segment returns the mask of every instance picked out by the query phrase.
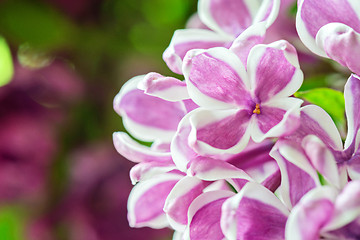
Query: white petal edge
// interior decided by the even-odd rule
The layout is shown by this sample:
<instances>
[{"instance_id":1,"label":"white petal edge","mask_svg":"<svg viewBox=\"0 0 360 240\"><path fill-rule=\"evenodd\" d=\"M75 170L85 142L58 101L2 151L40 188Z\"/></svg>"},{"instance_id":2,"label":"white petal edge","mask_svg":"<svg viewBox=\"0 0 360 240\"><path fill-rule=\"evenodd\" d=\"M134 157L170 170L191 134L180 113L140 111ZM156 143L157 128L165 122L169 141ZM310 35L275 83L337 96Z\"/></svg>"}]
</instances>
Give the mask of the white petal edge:
<instances>
[{"instance_id":1,"label":"white petal edge","mask_svg":"<svg viewBox=\"0 0 360 240\"><path fill-rule=\"evenodd\" d=\"M204 29L181 29L175 31L173 36L169 45L163 53L163 58L167 63L167 59L173 58L173 66L168 67L174 72L180 74L182 73L182 67L183 61L180 56L177 55L175 49L175 45L185 42L199 41L206 42L208 41L213 42L224 42L224 43L233 41L233 37L228 36L224 36L210 30Z\"/></svg>"},{"instance_id":2,"label":"white petal edge","mask_svg":"<svg viewBox=\"0 0 360 240\"><path fill-rule=\"evenodd\" d=\"M257 12L257 13L253 20L253 23L255 23L263 21L266 23L266 28L269 28L275 21L279 13L280 7L280 0L263 0L261 5ZM268 9L270 4L273 4L271 11L269 15L266 20L263 20Z\"/></svg>"},{"instance_id":3,"label":"white petal edge","mask_svg":"<svg viewBox=\"0 0 360 240\"><path fill-rule=\"evenodd\" d=\"M126 149L145 155L152 157L156 160L158 159L161 161L166 159L164 158L171 158L171 156L170 152L160 152L154 151L150 148L140 144L131 138L127 133L123 132L115 132L114 131L113 136L114 145L117 151L121 154L123 152L119 145L123 145L126 151ZM142 162L142 159L137 160L135 159L131 159L129 158L130 161L137 162ZM124 157L128 157L126 156L124 155Z\"/></svg>"},{"instance_id":4,"label":"white petal edge","mask_svg":"<svg viewBox=\"0 0 360 240\"><path fill-rule=\"evenodd\" d=\"M328 134L335 145L333 146L335 151L336 150L341 151L343 150L343 145L340 134L335 124L327 112L320 107L315 105L308 105L301 108L301 112L303 112L317 123L318 123L323 130Z\"/></svg>"},{"instance_id":5,"label":"white petal edge","mask_svg":"<svg viewBox=\"0 0 360 240\"><path fill-rule=\"evenodd\" d=\"M189 113L189 121L191 126L191 130L188 141L189 146L194 146L196 143L197 147L193 150L200 155L211 155L236 154L242 151L247 145L250 139L250 129L248 126L243 136L238 143L230 148L226 149L221 149L213 147L206 143L197 139L197 130L195 126L200 123L205 126L207 124L212 123L214 119L208 118L206 114L210 111L203 108L199 108ZM230 109L221 111L222 113L227 112L227 117L235 114L241 109ZM218 112L220 111L216 111L216 110L211 112L215 118ZM222 115L215 119L219 120L224 118L224 115Z\"/></svg>"},{"instance_id":6,"label":"white petal edge","mask_svg":"<svg viewBox=\"0 0 360 240\"><path fill-rule=\"evenodd\" d=\"M140 197L147 191L151 188L158 184L162 182L170 181L179 180L184 176L177 174L167 173L169 174L164 174L140 183L133 187L133 188L129 195L127 208L128 212L129 225L132 227L150 227L156 229L164 228L169 226L165 213L147 223L140 224L136 224L136 218L134 209L137 202Z\"/></svg>"},{"instance_id":7,"label":"white petal edge","mask_svg":"<svg viewBox=\"0 0 360 240\"><path fill-rule=\"evenodd\" d=\"M301 41L309 50L318 55L323 57L328 58L328 57L323 49L321 48L316 44L315 37L312 37L308 31L307 30L305 24L301 18L301 13L302 7L304 0L298 0L298 8L296 16L296 28Z\"/></svg>"},{"instance_id":8,"label":"white petal edge","mask_svg":"<svg viewBox=\"0 0 360 240\"><path fill-rule=\"evenodd\" d=\"M270 191L268 189L257 183L249 182L242 189L239 193L228 199L224 203L222 207L222 213L227 212L226 209L232 209L231 212L236 210L239 206L242 199L244 197L259 201L265 204L270 205L269 203L271 202L271 206L281 211L285 216L289 216L289 211L283 203ZM237 238L236 233L237 235L237 222L236 215L234 214L230 216L222 215L220 223L223 233L228 240L236 240ZM226 225L225 222L231 222L231 225L229 226ZM232 221L228 219L232 216Z\"/></svg>"},{"instance_id":9,"label":"white petal edge","mask_svg":"<svg viewBox=\"0 0 360 240\"><path fill-rule=\"evenodd\" d=\"M250 84L248 76L244 66L241 61L237 56L237 55L228 49L222 47L210 48L212 49L203 50L197 49L188 51L184 59L183 68L183 72L188 89L188 93L193 101L200 106L211 109L226 109L236 107L236 105L229 104L213 98L208 96L200 91L200 90L191 83L189 76L192 66L191 59L197 56L205 53L209 55L214 58L224 62L230 66L237 74L240 78L240 81L242 81L247 89L250 89Z\"/></svg>"},{"instance_id":10,"label":"white petal edge","mask_svg":"<svg viewBox=\"0 0 360 240\"><path fill-rule=\"evenodd\" d=\"M224 31L223 30L218 24L212 16L210 12L210 4L212 0L199 0L198 3L198 11L199 17L204 24L208 27L216 32L221 35L234 39L234 37L230 34ZM259 5L259 0L245 0L244 2L250 12L251 13L258 9L259 8L258 3ZM241 0L239 1L244 1L242 0Z\"/></svg>"},{"instance_id":11,"label":"white petal edge","mask_svg":"<svg viewBox=\"0 0 360 240\"><path fill-rule=\"evenodd\" d=\"M328 181L330 185L332 185L339 189L340 189L340 178L337 164L334 156L331 152L326 146L317 136L313 135L308 135L303 138L302 143L303 148L306 150L304 146L306 144L309 142L316 143L314 144L319 144L325 151L326 167L327 168L323 170L328 174L324 175L325 174L319 171ZM315 165L314 162L313 165Z\"/></svg>"},{"instance_id":12,"label":"white petal edge","mask_svg":"<svg viewBox=\"0 0 360 240\"><path fill-rule=\"evenodd\" d=\"M119 114L121 115L123 120L123 124L126 129L131 135L140 140L150 142L161 139L164 142L170 142L174 134L174 131L168 131L150 127L146 127L133 121L126 115L125 111L120 110ZM130 79L123 86L117 95L115 96L113 104L114 104L114 108L120 104L121 100L125 94L133 90L138 89L138 85L143 79L146 75L141 75Z\"/></svg>"},{"instance_id":13,"label":"white petal edge","mask_svg":"<svg viewBox=\"0 0 360 240\"><path fill-rule=\"evenodd\" d=\"M174 187L169 194L165 202L164 207L164 212L167 213L168 209L172 207L172 201L176 199L177 197L182 196L188 193L188 190L190 190L198 185L202 183L203 182L199 179L195 177L186 176L180 180ZM177 231L184 232L186 227L186 225L182 225L177 222L171 218L168 214L166 214L166 215L171 227L172 227Z\"/></svg>"},{"instance_id":14,"label":"white petal edge","mask_svg":"<svg viewBox=\"0 0 360 240\"><path fill-rule=\"evenodd\" d=\"M189 208L188 215L188 225L185 232L184 236L184 240L190 240L190 232L189 225L190 225L193 218L197 211L206 205L219 199L232 197L235 193L228 191L223 190L220 190L216 191L212 191L206 192L201 195L195 199L192 203Z\"/></svg>"},{"instance_id":15,"label":"white petal edge","mask_svg":"<svg viewBox=\"0 0 360 240\"><path fill-rule=\"evenodd\" d=\"M297 216L302 209L302 206L313 201L319 200L322 199L327 199L331 201L332 202L334 202L338 193L337 190L329 186L325 186L317 188L316 188L308 192L299 202L292 210L285 227L285 239L290 240L303 240L301 232L299 232L299 228L296 219Z\"/></svg>"},{"instance_id":16,"label":"white petal edge","mask_svg":"<svg viewBox=\"0 0 360 240\"><path fill-rule=\"evenodd\" d=\"M178 85L174 84L169 87L165 89L158 89L156 90L150 89L165 80L171 81L175 83L176 81L180 83L185 83L180 80L175 78L162 76L158 76L157 78L148 78L146 77L150 74L154 74L155 73L150 73L144 77L142 81L140 81L137 86L139 90L143 90L145 94L163 99L167 101L174 102L185 100L190 98L187 89L186 84L180 85Z\"/></svg>"},{"instance_id":17,"label":"white petal edge","mask_svg":"<svg viewBox=\"0 0 360 240\"><path fill-rule=\"evenodd\" d=\"M250 81L251 89L255 91L256 85L256 76L258 64L265 53L267 48L271 48L275 49L282 50L287 61L296 68L295 72L291 80L284 89L283 89L271 98L276 98L287 97L291 95L297 91L301 86L303 82L303 73L300 67L297 54L292 52L286 51L289 47L293 46L285 40L280 40L269 44L259 44L252 48L249 54L247 64L247 71L251 74Z\"/></svg>"}]
</instances>

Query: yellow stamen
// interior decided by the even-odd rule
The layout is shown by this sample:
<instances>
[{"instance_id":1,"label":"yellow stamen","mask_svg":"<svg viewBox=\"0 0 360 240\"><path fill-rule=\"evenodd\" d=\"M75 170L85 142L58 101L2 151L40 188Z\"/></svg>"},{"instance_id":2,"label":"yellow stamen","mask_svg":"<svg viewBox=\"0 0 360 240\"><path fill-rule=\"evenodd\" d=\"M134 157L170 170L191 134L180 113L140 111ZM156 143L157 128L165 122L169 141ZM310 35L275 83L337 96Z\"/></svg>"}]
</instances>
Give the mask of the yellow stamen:
<instances>
[{"instance_id":1,"label":"yellow stamen","mask_svg":"<svg viewBox=\"0 0 360 240\"><path fill-rule=\"evenodd\" d=\"M254 108L253 113L260 114L260 105L258 104L256 104L255 109Z\"/></svg>"}]
</instances>

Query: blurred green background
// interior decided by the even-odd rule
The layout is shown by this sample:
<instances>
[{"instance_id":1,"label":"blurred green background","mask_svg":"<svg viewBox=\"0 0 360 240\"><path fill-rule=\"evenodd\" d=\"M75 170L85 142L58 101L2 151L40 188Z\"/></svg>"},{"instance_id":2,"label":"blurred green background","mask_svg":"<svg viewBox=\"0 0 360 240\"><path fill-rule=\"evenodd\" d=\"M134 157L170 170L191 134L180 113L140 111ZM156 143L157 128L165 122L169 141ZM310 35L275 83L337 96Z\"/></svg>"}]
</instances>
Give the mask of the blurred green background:
<instances>
[{"instance_id":1,"label":"blurred green background","mask_svg":"<svg viewBox=\"0 0 360 240\"><path fill-rule=\"evenodd\" d=\"M52 127L52 132L56 139L53 153L46 161L44 184L45 189L41 194L28 200L26 193L20 196L0 197L0 240L38 240L57 239L61 240L102 239L131 239L132 231L127 226L126 213L113 221L114 226L110 226L112 221L105 216L108 225L99 230L97 221L103 222L100 205L108 204L96 195L102 194L105 183L115 175L121 175L121 181L125 181L124 187L114 186L114 191L123 192L126 197L131 189L128 171L132 164L114 153L111 136L113 132L123 130L121 119L113 110L112 101L122 84L132 77L152 71L159 72L165 75L173 75L162 60L162 53L168 45L175 30L184 27L187 19L196 11L197 1L189 0L76 0L31 0L2 0L0 4L0 35L5 38L11 49L15 66L15 78L27 79L26 83L16 80L1 89L7 97L0 100L0 118L10 113L15 116L24 102L33 101L42 112L55 112L56 125ZM119 169L117 173L106 171L98 178L96 166L87 172L90 177L82 185L73 180L80 174L73 172L75 157L79 151L92 153L96 145L109 152L92 161L119 162ZM36 77L45 76L43 72L50 69L46 76L57 80L52 88L57 89L63 78L49 68L56 63L60 63L61 67L67 69L78 78L76 85L82 89L77 96L69 98L66 91L60 102L52 100L53 93L43 86L52 83L45 77L34 88L31 82ZM77 231L91 232L92 239L84 233L74 233L67 211L71 211L74 202L92 201L80 216L86 216L86 227L77 227ZM4 146L0 152L0 168L6 169L10 165L14 168L23 161L28 161L26 156L10 163L4 152L1 159L1 151L7 152ZM81 195L81 201L75 196L83 188L91 188L91 194ZM85 160L79 168L86 168L95 162L87 164ZM162 234L161 239L167 238L172 233L167 232ZM99 215L92 215L93 209L100 209ZM37 142L33 140L32 149L37 149ZM122 201L121 209L126 209L126 201ZM29 100L21 100L24 95L29 95ZM30 114L33 119L38 112L33 111ZM92 184L92 175L99 181ZM50 118L46 118L47 123L55 122ZM7 128L4 124L0 121L0 128ZM19 102L16 107L12 107L13 102ZM47 98L38 97L39 92ZM75 87L69 86L68 92ZM112 233L108 234L107 229L111 229ZM35 167L37 163L29 163ZM30 145L33 139L28 139ZM27 174L25 169L21 174ZM60 111L61 117L56 116ZM14 154L18 154L15 147ZM36 232L29 235L29 231ZM112 160L103 160L108 157Z\"/></svg>"}]
</instances>

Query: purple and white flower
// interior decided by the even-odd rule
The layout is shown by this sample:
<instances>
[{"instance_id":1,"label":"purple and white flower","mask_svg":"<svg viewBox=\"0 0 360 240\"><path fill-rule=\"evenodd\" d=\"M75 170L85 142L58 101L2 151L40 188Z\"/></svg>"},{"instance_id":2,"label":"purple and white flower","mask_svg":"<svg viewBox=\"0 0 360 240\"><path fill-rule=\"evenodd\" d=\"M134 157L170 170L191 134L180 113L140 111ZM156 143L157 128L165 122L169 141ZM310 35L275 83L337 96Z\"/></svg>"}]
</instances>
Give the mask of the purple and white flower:
<instances>
[{"instance_id":1,"label":"purple and white flower","mask_svg":"<svg viewBox=\"0 0 360 240\"><path fill-rule=\"evenodd\" d=\"M167 172L176 169L171 157L170 150L170 142L177 128L179 122L186 113L197 107L189 98L187 93L186 84L183 82L174 78L166 77L156 73L150 73L145 76L138 76L129 80L122 88L114 100L114 108L117 113L122 116L124 125L128 132L135 137L143 141L149 141L153 142L150 148L140 144L131 138L127 133L121 132L116 132L112 135L115 147L119 153L131 161L138 163L131 170L130 175L131 179L134 184L142 179L149 179L154 175Z\"/></svg>"},{"instance_id":2,"label":"purple and white flower","mask_svg":"<svg viewBox=\"0 0 360 240\"><path fill-rule=\"evenodd\" d=\"M182 61L188 51L192 49L207 49L215 47L230 47L233 41L247 29L259 23L261 24L255 27L256 30L251 30L255 38L260 34L256 31L264 32L275 20L279 10L280 0L255 0L251 1L239 0L199 0L198 7L198 15L202 23L206 25L209 29L185 29L176 31L169 46L164 52L163 57L169 68L175 73L182 74ZM250 41L255 43L252 46L263 41L262 40L250 39L248 32L246 37Z\"/></svg>"},{"instance_id":3,"label":"purple and white flower","mask_svg":"<svg viewBox=\"0 0 360 240\"><path fill-rule=\"evenodd\" d=\"M336 61L342 65L348 68L355 73L360 74L360 67L358 63L358 56L360 53L360 2L353 0L299 0L296 24L297 30L301 40L311 51L320 56L330 58Z\"/></svg>"},{"instance_id":4,"label":"purple and white flower","mask_svg":"<svg viewBox=\"0 0 360 240\"><path fill-rule=\"evenodd\" d=\"M258 45L251 50L248 58L247 71L237 56L229 50L224 48L214 48L207 50L190 50L184 60L183 70L190 98L201 107L187 114L189 125L180 124L176 135L188 134L188 142L192 149L200 155L207 155L236 154L245 148L251 138L256 142L261 142L267 138L278 137L289 134L297 128L302 100L290 97L302 84L303 74L299 67L295 50L287 41L280 41L267 45ZM173 152L172 155L175 161L177 154ZM173 143L177 140L175 136ZM183 118L182 122L187 123Z\"/></svg>"},{"instance_id":5,"label":"purple and white flower","mask_svg":"<svg viewBox=\"0 0 360 240\"><path fill-rule=\"evenodd\" d=\"M360 193L360 181L354 181L347 184L344 189L340 192L336 189L328 186L314 189L304 196L298 204L292 210L286 225L286 239L293 240L299 240L334 239L359 239L360 235L360 203L359 199Z\"/></svg>"}]
</instances>

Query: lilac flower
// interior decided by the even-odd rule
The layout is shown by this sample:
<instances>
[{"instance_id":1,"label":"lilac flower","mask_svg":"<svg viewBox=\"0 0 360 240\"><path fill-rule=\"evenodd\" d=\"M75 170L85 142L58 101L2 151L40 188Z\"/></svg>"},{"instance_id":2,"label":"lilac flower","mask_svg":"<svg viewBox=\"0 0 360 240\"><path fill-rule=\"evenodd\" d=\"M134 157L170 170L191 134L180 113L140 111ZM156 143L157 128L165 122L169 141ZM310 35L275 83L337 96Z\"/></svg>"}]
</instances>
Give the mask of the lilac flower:
<instances>
[{"instance_id":1,"label":"lilac flower","mask_svg":"<svg viewBox=\"0 0 360 240\"><path fill-rule=\"evenodd\" d=\"M190 129L180 124L178 132L189 131L189 143L196 153L201 155L218 154L236 154L246 147L250 137L256 142L260 142L269 137L277 137L291 133L297 127L300 110L301 100L289 97L301 86L303 74L299 68L295 49L285 41L280 41L267 45L258 45L251 50L248 59L247 71L235 54L224 48L215 48L207 50L190 50L185 58L183 70L187 85L189 94L192 100L201 107L188 114ZM173 153L173 158L176 159L176 153Z\"/></svg>"},{"instance_id":2,"label":"lilac flower","mask_svg":"<svg viewBox=\"0 0 360 240\"><path fill-rule=\"evenodd\" d=\"M341 192L333 188L326 186L314 189L304 196L298 204L293 209L289 217L286 227L286 239L293 240L315 240L320 238L323 239L358 239L360 236L360 204L359 200L360 192L360 181L354 181L347 184Z\"/></svg>"},{"instance_id":3,"label":"lilac flower","mask_svg":"<svg viewBox=\"0 0 360 240\"><path fill-rule=\"evenodd\" d=\"M177 129L178 123L186 113L198 106L189 100L185 83L174 78L166 77L156 73L150 73L145 76L139 76L129 80L122 88L118 95L114 99L114 110L123 117L123 122L125 127L132 135L141 140L155 142L149 147L144 146L131 139L125 132L117 132L113 134L113 139L115 147L119 153L128 159L138 164L132 168L130 175L133 183L150 178L154 175L168 172L176 168L171 158L170 149L170 142Z\"/></svg>"},{"instance_id":4,"label":"lilac flower","mask_svg":"<svg viewBox=\"0 0 360 240\"><path fill-rule=\"evenodd\" d=\"M183 230L187 223L186 216L189 206L194 198L203 192L211 182L225 179L233 185L239 191L242 185L251 178L240 169L229 163L222 162L209 158L199 158L193 161L190 171L194 177L188 177L183 173L179 172L173 162L167 144L168 139L166 135L170 136L176 132L170 129L165 133L155 121L157 117L161 122L165 119L172 121L167 113L173 111L178 113L174 116L181 116L197 107L189 98L185 83L173 78L165 77L155 73L150 73L144 77L140 76L129 81L121 90L113 102L117 112L123 115L125 125L133 135L155 141L151 147L146 147L137 143L124 133L114 133L114 142L116 149L130 160L139 163L131 169L130 174L133 184L137 183L130 194L128 202L128 217L131 226L136 227L149 226L153 228L162 228L170 225L177 230ZM148 119L141 119L149 110L154 117L152 121L142 123ZM259 159L257 163L261 165L269 161L269 157L260 160L261 156L255 154ZM253 164L247 164L254 174L258 167ZM264 181L270 187L277 183ZM150 125L150 131L146 131L145 125ZM144 111L136 114L135 109ZM162 106L166 107L167 111L162 111ZM220 184L220 188L224 188L224 184ZM263 149L268 152L270 148ZM184 187L184 182L189 184ZM175 204L180 202L181 198L181 205ZM194 188L190 187L191 182ZM225 185L228 190L229 186Z\"/></svg>"},{"instance_id":5,"label":"lilac flower","mask_svg":"<svg viewBox=\"0 0 360 240\"><path fill-rule=\"evenodd\" d=\"M185 102L170 102L157 97L151 96L138 88L138 86L143 80L145 75L132 78L123 86L117 95L114 100L114 109L119 115L123 117L123 123L126 129L136 138L143 141L153 141L157 140L163 143L170 142L177 128L178 123L181 119L193 106L191 106ZM173 87L179 87L171 91L175 91L183 85L181 81L171 78L165 78L165 81L172 81L178 84ZM154 91L167 92L168 88L162 88L158 86L159 89L154 90L150 88L149 91ZM159 79L160 75L156 77Z\"/></svg>"},{"instance_id":6,"label":"lilac flower","mask_svg":"<svg viewBox=\"0 0 360 240\"><path fill-rule=\"evenodd\" d=\"M132 227L139 227L148 226L154 228L163 228L169 226L179 231L183 231L187 223L187 215L188 209L193 200L202 193L207 191L225 189L231 191L230 187L226 184L225 180L233 186L238 192L244 184L249 181L254 181L242 170L223 162L210 159L198 159L192 166L192 170L197 177L187 176L183 173L175 170L162 173L154 174L149 178L141 180L131 191L128 202L128 219Z\"/></svg>"},{"instance_id":7,"label":"lilac flower","mask_svg":"<svg viewBox=\"0 0 360 240\"><path fill-rule=\"evenodd\" d=\"M284 12L293 3L289 0L282 1L282 16L274 27L270 28L278 14L280 1L199 0L199 12L188 24L189 29L177 31L163 57L171 70L184 76L184 81L154 73L132 79L120 92L114 102L115 109L124 119L124 125L133 136L141 140L154 142L150 147L141 146L124 133L114 133L114 143L119 153L138 163L129 174L135 186L130 195L128 203L129 221L133 227L149 226L155 228L169 227L175 230L174 239L305 239L357 239L359 235L360 208L358 203L360 170L359 153L360 111L356 99L360 98L360 78L354 74L349 78L344 91L348 129L347 137L344 145L335 124L324 110L314 105L300 107L303 101L292 96L300 87L303 81L303 74L300 69L295 48L283 39L267 45L261 44L272 37L281 36L280 26L288 26ZM356 73L360 72L356 59L358 40L358 3L349 0L331 1L328 5L324 1L300 0L298 5L297 26L301 39L314 53L332 58ZM337 11L341 14L333 16L329 13ZM290 26L285 32L293 32Z\"/></svg>"},{"instance_id":8,"label":"lilac flower","mask_svg":"<svg viewBox=\"0 0 360 240\"><path fill-rule=\"evenodd\" d=\"M175 31L174 35L170 44L163 54L163 59L174 73L182 74L182 61L187 52L192 49L206 49L214 47L230 47L235 39L247 29L253 25L262 22L261 26L265 29L269 27L275 20L279 10L280 0L265 0L261 1L257 0L252 1L236 0L200 0L198 4L198 13L200 20L211 30L205 29L188 29Z\"/></svg>"},{"instance_id":9,"label":"lilac flower","mask_svg":"<svg viewBox=\"0 0 360 240\"><path fill-rule=\"evenodd\" d=\"M358 229L360 216L359 197L360 188L359 181L354 181L347 184L342 191L330 186L322 186L314 188L303 196L290 212L283 202L267 189L260 185L252 182L246 183L238 193L231 192L224 189L205 192L200 195L191 203L188 213L188 224L183 235L183 239L224 239L262 239L265 237L271 239L288 239L292 240L299 239L338 239L357 239L360 233Z\"/></svg>"},{"instance_id":10,"label":"lilac flower","mask_svg":"<svg viewBox=\"0 0 360 240\"><path fill-rule=\"evenodd\" d=\"M128 219L131 227L140 227L147 226L153 228L161 228L168 227L169 223L163 210L164 205L167 197L174 186L183 176L181 173L165 173L156 175L148 180L142 181L135 186L132 190L129 196L128 203Z\"/></svg>"},{"instance_id":11,"label":"lilac flower","mask_svg":"<svg viewBox=\"0 0 360 240\"><path fill-rule=\"evenodd\" d=\"M288 209L292 209L308 191L314 188L322 186L316 170L312 163L310 156L307 155L306 151L301 146L302 141L299 143L279 140L271 151L270 155L275 158L279 166L281 173L281 184L278 190L278 194L288 208ZM333 184L339 186L339 174L335 165L335 170L330 173L335 173L334 178L338 181L333 181ZM326 166L334 166L335 162L334 159L329 158L327 162ZM324 148L320 148L312 144L312 149L324 150Z\"/></svg>"},{"instance_id":12,"label":"lilac flower","mask_svg":"<svg viewBox=\"0 0 360 240\"><path fill-rule=\"evenodd\" d=\"M224 162L208 158L204 158L195 160L192 165L192 170L193 176L184 176L173 188L167 197L165 202L164 209L170 224L175 230L183 232L189 220L187 214L190 206L194 200L204 192L222 190L232 191L228 184L230 184L237 192L249 181L253 182L255 180L250 177L242 170L228 164Z\"/></svg>"},{"instance_id":13,"label":"lilac flower","mask_svg":"<svg viewBox=\"0 0 360 240\"><path fill-rule=\"evenodd\" d=\"M347 178L346 167L337 164L335 156L343 157L347 156L341 153L343 148L340 135L334 123L329 115L324 110L317 106L313 105L309 105L301 108L300 123L300 127L290 136L278 140L271 152L270 155L276 159L281 171L282 181L279 192L286 205L291 209L308 191L321 185L318 175L319 172L328 184L339 189L345 185L348 180Z\"/></svg>"},{"instance_id":14,"label":"lilac flower","mask_svg":"<svg viewBox=\"0 0 360 240\"><path fill-rule=\"evenodd\" d=\"M360 88L360 80L356 75L352 75L346 84L344 93L345 99L345 106L348 124L348 132L344 147L340 135L335 125L328 114L319 107L311 105L301 108L301 125L292 135L278 141L270 154L278 161L282 175L282 184L280 190L282 197L288 206L290 208L295 205L306 192L315 187L320 185L318 174L319 172L328 184L340 190L350 179L355 180L359 180L358 141L358 134L359 130L358 117L358 108L354 99L359 98ZM301 178L301 184L298 183Z\"/></svg>"},{"instance_id":15,"label":"lilac flower","mask_svg":"<svg viewBox=\"0 0 360 240\"><path fill-rule=\"evenodd\" d=\"M285 226L289 212L279 199L270 191L257 183L250 182L245 184L243 188L237 193L224 190L211 191L203 193L193 201L189 208L188 217L188 224L184 235L184 239L225 239L258 239L262 239L266 233L266 238L273 239L284 239L285 231Z\"/></svg>"},{"instance_id":16,"label":"lilac flower","mask_svg":"<svg viewBox=\"0 0 360 240\"><path fill-rule=\"evenodd\" d=\"M313 52L321 56L330 58L347 67L354 73L360 74L360 69L357 57L360 53L360 4L358 1L348 0L343 0L339 1L333 0L299 0L296 24L300 38L305 45Z\"/></svg>"},{"instance_id":17,"label":"lilac flower","mask_svg":"<svg viewBox=\"0 0 360 240\"><path fill-rule=\"evenodd\" d=\"M191 176L196 176L201 178L201 176L204 172L211 171L215 171L215 166L220 166L228 169L232 169L234 168L243 170L254 179L258 182L262 182L276 173L278 169L277 164L274 163L274 159L268 155L274 143L270 140L259 143L254 143L252 140L240 153L234 154L230 153L222 154L211 154L207 156L203 156L195 151L189 143L189 135L191 131L190 118L193 114L187 114L179 124L179 128L171 144L171 153L172 159L178 170L186 173ZM207 166L203 168L202 165Z\"/></svg>"},{"instance_id":18,"label":"lilac flower","mask_svg":"<svg viewBox=\"0 0 360 240\"><path fill-rule=\"evenodd\" d=\"M356 75L352 75L346 84L344 93L347 119L348 123L348 132L344 147L343 146L340 135L335 125L328 114L320 108L315 106L307 106L302 108L301 113L301 124L298 130L290 136L280 140L276 144L271 154L278 162L282 173L282 197L289 207L295 205L300 198L309 190L314 187L320 185L318 179L317 172L323 176L329 185L341 189L350 179L355 180L359 180L358 135L359 130L358 117L358 108L354 99L358 99L360 92L360 80ZM300 178L302 185L298 184ZM309 187L304 188L305 184Z\"/></svg>"}]
</instances>

